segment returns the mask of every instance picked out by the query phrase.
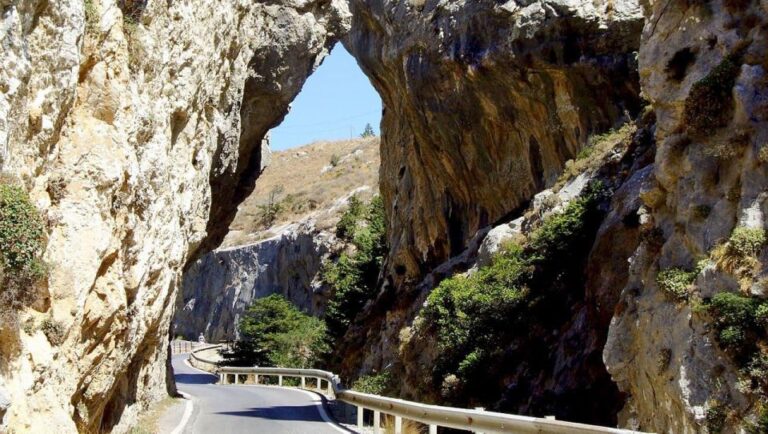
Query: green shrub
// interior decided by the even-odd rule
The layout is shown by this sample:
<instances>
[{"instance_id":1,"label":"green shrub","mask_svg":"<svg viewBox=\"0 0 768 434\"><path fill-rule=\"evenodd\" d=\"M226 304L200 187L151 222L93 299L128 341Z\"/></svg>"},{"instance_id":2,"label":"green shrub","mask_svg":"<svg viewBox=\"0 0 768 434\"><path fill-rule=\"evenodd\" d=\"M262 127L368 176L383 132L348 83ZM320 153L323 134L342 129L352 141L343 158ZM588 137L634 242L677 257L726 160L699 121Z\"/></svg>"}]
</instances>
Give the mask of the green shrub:
<instances>
[{"instance_id":1,"label":"green shrub","mask_svg":"<svg viewBox=\"0 0 768 434\"><path fill-rule=\"evenodd\" d=\"M92 0L84 0L85 24L86 33L91 34L96 32L99 19L97 10Z\"/></svg>"},{"instance_id":2,"label":"green shrub","mask_svg":"<svg viewBox=\"0 0 768 434\"><path fill-rule=\"evenodd\" d=\"M708 434L713 434L720 433L724 427L727 414L725 406L718 402L714 401L709 403L706 411L705 420Z\"/></svg>"},{"instance_id":3,"label":"green shrub","mask_svg":"<svg viewBox=\"0 0 768 434\"><path fill-rule=\"evenodd\" d=\"M755 322L763 326L768 326L768 301L760 304L757 308L755 312Z\"/></svg>"},{"instance_id":4,"label":"green shrub","mask_svg":"<svg viewBox=\"0 0 768 434\"><path fill-rule=\"evenodd\" d=\"M244 313L238 325L240 339L235 345L232 351L223 354L225 364L239 366L265 365L283 367L308 368L313 366L329 349L327 342L326 325L322 320L303 313L281 295L275 294L254 300Z\"/></svg>"},{"instance_id":5,"label":"green shrub","mask_svg":"<svg viewBox=\"0 0 768 434\"><path fill-rule=\"evenodd\" d=\"M351 389L363 393L378 395L383 395L387 390L391 388L392 379L389 372L381 372L381 373L364 376L357 379L353 384Z\"/></svg>"},{"instance_id":6,"label":"green shrub","mask_svg":"<svg viewBox=\"0 0 768 434\"><path fill-rule=\"evenodd\" d=\"M539 261L558 261L568 257L574 246L585 242L590 235L585 228L597 213L596 204L606 197L606 192L601 183L593 183L586 190L582 196L570 202L562 213L552 215L544 221L540 227L533 233L527 250Z\"/></svg>"},{"instance_id":7,"label":"green shrub","mask_svg":"<svg viewBox=\"0 0 768 434\"><path fill-rule=\"evenodd\" d=\"M756 325L756 314L760 303L753 299L729 292L722 292L715 295L710 302L710 309L713 315L718 333L719 342L726 348L730 349L741 355L748 353L751 348L752 342L747 340L748 334Z\"/></svg>"},{"instance_id":8,"label":"green shrub","mask_svg":"<svg viewBox=\"0 0 768 434\"><path fill-rule=\"evenodd\" d=\"M762 403L762 407L758 413L756 420L752 423L748 424L746 431L750 434L763 434L768 433L768 405Z\"/></svg>"},{"instance_id":9,"label":"green shrub","mask_svg":"<svg viewBox=\"0 0 768 434\"><path fill-rule=\"evenodd\" d=\"M686 300L689 295L689 290L698 273L696 272L691 272L678 268L672 268L660 272L657 277L657 283L660 289L675 299L680 300Z\"/></svg>"},{"instance_id":10,"label":"green shrub","mask_svg":"<svg viewBox=\"0 0 768 434\"><path fill-rule=\"evenodd\" d=\"M445 373L454 372L465 375L475 372L490 353L499 347L498 332L513 324L523 322L526 315L525 305L528 300L528 289L525 285L529 281L533 268L519 247L496 256L491 265L480 269L471 276L458 276L443 280L428 297L422 316L436 328L443 369Z\"/></svg>"},{"instance_id":11,"label":"green shrub","mask_svg":"<svg viewBox=\"0 0 768 434\"><path fill-rule=\"evenodd\" d=\"M766 231L759 228L737 227L733 231L729 240L729 250L735 255L742 257L757 256L766 242Z\"/></svg>"},{"instance_id":12,"label":"green shrub","mask_svg":"<svg viewBox=\"0 0 768 434\"><path fill-rule=\"evenodd\" d=\"M365 207L361 200L356 196L352 195L348 200L348 206L336 226L336 236L347 241L351 241L354 236L358 225L361 221L365 212Z\"/></svg>"},{"instance_id":13,"label":"green shrub","mask_svg":"<svg viewBox=\"0 0 768 434\"><path fill-rule=\"evenodd\" d=\"M331 155L330 162L331 167L337 167L340 162L340 156L337 154L335 153Z\"/></svg>"},{"instance_id":14,"label":"green shrub","mask_svg":"<svg viewBox=\"0 0 768 434\"><path fill-rule=\"evenodd\" d=\"M734 104L732 91L741 68L741 53L737 52L725 57L719 65L712 69L709 74L693 85L685 102L683 121L690 135L700 137L714 133L718 129L727 125L733 116Z\"/></svg>"},{"instance_id":15,"label":"green shrub","mask_svg":"<svg viewBox=\"0 0 768 434\"><path fill-rule=\"evenodd\" d=\"M47 318L42 321L40 325L40 329L52 345L60 345L64 340L65 334L65 330L63 324L50 318Z\"/></svg>"},{"instance_id":16,"label":"green shrub","mask_svg":"<svg viewBox=\"0 0 768 434\"><path fill-rule=\"evenodd\" d=\"M34 298L35 288L46 275L47 271L46 266L40 258L45 246L44 224L37 210L31 202L25 190L20 186L2 182L0 186L0 317L5 324L16 324L16 311L26 305Z\"/></svg>"}]
</instances>

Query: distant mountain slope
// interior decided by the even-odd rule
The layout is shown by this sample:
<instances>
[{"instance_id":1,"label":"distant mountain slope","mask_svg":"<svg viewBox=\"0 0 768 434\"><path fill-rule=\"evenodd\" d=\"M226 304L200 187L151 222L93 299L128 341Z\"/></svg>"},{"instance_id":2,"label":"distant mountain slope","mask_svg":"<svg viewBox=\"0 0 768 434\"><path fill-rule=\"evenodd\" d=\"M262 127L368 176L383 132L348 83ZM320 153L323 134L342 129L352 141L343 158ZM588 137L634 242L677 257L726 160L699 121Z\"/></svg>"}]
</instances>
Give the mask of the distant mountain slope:
<instances>
[{"instance_id":1,"label":"distant mountain slope","mask_svg":"<svg viewBox=\"0 0 768 434\"><path fill-rule=\"evenodd\" d=\"M364 199L378 192L379 148L379 138L373 137L330 142L326 141L317 142L298 148L273 153L270 163L259 179L253 192L240 206L236 217L230 227L230 231L222 247L229 247L248 244L276 235L282 226L296 222L313 212L334 208L334 204L355 190ZM326 229L334 225L338 212L330 212L318 218L317 229ZM265 218L265 213L270 207L273 211L274 219Z\"/></svg>"}]
</instances>

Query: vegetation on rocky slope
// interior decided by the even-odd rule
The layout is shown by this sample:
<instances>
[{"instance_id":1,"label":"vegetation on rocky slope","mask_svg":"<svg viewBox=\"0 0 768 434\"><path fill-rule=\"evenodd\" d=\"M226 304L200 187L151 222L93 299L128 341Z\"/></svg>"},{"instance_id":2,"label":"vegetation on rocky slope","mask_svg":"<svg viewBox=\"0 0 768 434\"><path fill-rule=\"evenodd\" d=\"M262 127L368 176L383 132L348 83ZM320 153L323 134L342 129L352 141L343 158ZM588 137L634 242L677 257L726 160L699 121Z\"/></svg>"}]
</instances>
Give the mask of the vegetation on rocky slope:
<instances>
[{"instance_id":1,"label":"vegetation on rocky slope","mask_svg":"<svg viewBox=\"0 0 768 434\"><path fill-rule=\"evenodd\" d=\"M570 308L570 301L583 287L583 265L593 237L603 215L598 206L607 196L601 183L595 181L584 194L570 203L562 213L549 216L529 238L525 245L509 244L496 256L491 264L465 276L461 275L446 279L430 294L420 316L424 319L419 327L436 335L439 355L433 370L433 387L439 389L448 402L465 405L492 404L500 393L498 380L509 366L522 367L529 363L545 364L543 341L548 339L538 335L544 330L556 330ZM506 396L509 401L517 398Z\"/></svg>"},{"instance_id":2,"label":"vegetation on rocky slope","mask_svg":"<svg viewBox=\"0 0 768 434\"><path fill-rule=\"evenodd\" d=\"M16 311L34 299L36 285L46 276L46 267L40 257L45 246L45 233L42 219L23 187L10 180L2 179L0 183L0 321L3 325L16 324Z\"/></svg>"}]
</instances>

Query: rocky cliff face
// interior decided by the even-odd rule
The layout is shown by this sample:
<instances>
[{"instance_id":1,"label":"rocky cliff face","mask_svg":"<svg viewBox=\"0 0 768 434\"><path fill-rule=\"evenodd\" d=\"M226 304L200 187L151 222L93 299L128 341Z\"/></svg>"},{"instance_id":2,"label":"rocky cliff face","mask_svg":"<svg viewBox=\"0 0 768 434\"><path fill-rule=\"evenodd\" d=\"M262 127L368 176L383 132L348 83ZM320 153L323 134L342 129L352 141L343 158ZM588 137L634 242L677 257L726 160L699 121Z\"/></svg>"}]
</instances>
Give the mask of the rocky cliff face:
<instances>
[{"instance_id":1,"label":"rocky cliff face","mask_svg":"<svg viewBox=\"0 0 768 434\"><path fill-rule=\"evenodd\" d=\"M653 235L638 248L632 258L631 275L613 319L604 358L613 377L630 398L621 417L624 424L658 432L716 432L721 426L729 433L751 426L753 416L765 403L765 384L759 354L744 354L717 334L724 318L707 306L711 299L725 292L755 303L766 297L766 259L759 247L748 272L723 265L723 258L717 258L717 248L732 236L736 227L765 230L768 207L768 72L767 29L768 1L656 2L648 4L639 61L642 90L655 109L658 120L656 135L658 149L652 175L644 184L640 194L644 204L643 230ZM664 291L660 272L673 269L690 271L690 286L676 299ZM749 316L740 318L736 331L748 328ZM760 327L748 339L760 342ZM761 433L768 428L764 422L754 430Z\"/></svg>"},{"instance_id":2,"label":"rocky cliff face","mask_svg":"<svg viewBox=\"0 0 768 434\"><path fill-rule=\"evenodd\" d=\"M310 218L297 224L291 224L275 237L253 244L217 250L207 254L195 262L185 271L181 288L181 294L172 332L194 340L201 332L208 342L237 338L237 325L239 317L252 300L274 294L281 294L302 310L313 315L321 316L324 311L328 297L328 288L321 282L319 274L323 261L343 247L332 232L316 230L314 219Z\"/></svg>"},{"instance_id":3,"label":"rocky cliff face","mask_svg":"<svg viewBox=\"0 0 768 434\"><path fill-rule=\"evenodd\" d=\"M0 33L0 164L3 171L20 177L48 222L48 247L44 257L50 266L45 308L21 312L25 328L3 334L0 374L4 407L9 402L3 430L18 432L92 432L124 429L138 410L166 394L166 343L180 272L187 261L217 243L225 234L237 204L250 190L263 162L261 140L268 129L280 121L306 78L348 26L347 6L339 1L220 2L216 1L160 2L97 0L3 0ZM51 343L38 328L44 321L63 333Z\"/></svg>"},{"instance_id":4,"label":"rocky cliff face","mask_svg":"<svg viewBox=\"0 0 768 434\"><path fill-rule=\"evenodd\" d=\"M574 156L592 132L608 130L627 112L635 113L639 106L634 50L638 48L642 17L638 3L631 1L604 2L459 0L425 1L353 0L349 2L353 16L352 29L344 41L383 98L381 191L389 210L389 266L395 285L418 281L430 269L463 251L478 229L495 222L525 204L537 192L555 181L565 161Z\"/></svg>"},{"instance_id":5,"label":"rocky cliff face","mask_svg":"<svg viewBox=\"0 0 768 434\"><path fill-rule=\"evenodd\" d=\"M7 432L122 430L140 408L165 394L165 347L181 269L222 241L238 203L248 194L265 160L260 141L268 129L279 122L304 81L335 41L342 37L384 99L381 188L387 208L391 254L379 298L368 305L344 340L345 370L354 374L405 361L428 360L434 348L425 343L420 355L399 346L422 300L439 279L469 267L493 246L481 244L487 226L516 216L539 191L554 184L566 160L574 156L592 134L606 130L639 111L640 84L656 115L654 165L630 164L616 172L616 194L587 254L586 275L571 297L556 333L542 338L543 348L554 351L545 371L513 371L506 386L524 385L540 403L588 387L587 380L599 382L598 396L626 398L618 423L658 432L734 431L752 421L766 398L765 332L750 307L740 311L755 330L728 325L732 344L740 332L759 344L747 354L723 345L722 323L708 302L721 292L748 299L747 307L765 299L766 252L763 246L751 253L749 271L726 257L734 228L765 228L768 150L766 0L652 1L622 1L368 0L229 2L196 0L184 3L100 0L0 0L3 14L0 80L0 168L20 178L47 221L49 276L37 302L21 313L22 326L0 332L0 408ZM678 269L686 280L671 297L659 284L660 271ZM505 408L522 411L545 411L509 393ZM429 396L415 381L404 392ZM60 329L59 339L50 339L40 327Z\"/></svg>"}]
</instances>

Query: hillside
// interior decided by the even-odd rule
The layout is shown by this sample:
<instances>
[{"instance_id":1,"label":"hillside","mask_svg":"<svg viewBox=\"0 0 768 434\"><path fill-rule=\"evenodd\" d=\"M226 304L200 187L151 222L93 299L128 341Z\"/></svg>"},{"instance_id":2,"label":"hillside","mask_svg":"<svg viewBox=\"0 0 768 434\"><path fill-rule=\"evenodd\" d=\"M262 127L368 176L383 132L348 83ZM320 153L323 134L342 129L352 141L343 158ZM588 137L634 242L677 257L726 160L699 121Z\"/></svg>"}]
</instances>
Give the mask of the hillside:
<instances>
[{"instance_id":1,"label":"hillside","mask_svg":"<svg viewBox=\"0 0 768 434\"><path fill-rule=\"evenodd\" d=\"M222 247L229 247L252 243L276 234L279 227L296 222L311 213L319 213L316 226L320 230L332 227L343 207L339 206L345 197L354 191L362 199L367 199L378 191L379 151L379 138L374 137L337 141L320 141L297 148L273 153L269 165L261 175L253 192L239 207Z\"/></svg>"}]
</instances>

